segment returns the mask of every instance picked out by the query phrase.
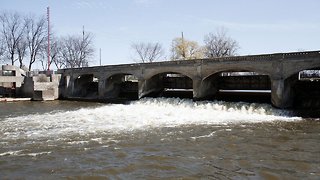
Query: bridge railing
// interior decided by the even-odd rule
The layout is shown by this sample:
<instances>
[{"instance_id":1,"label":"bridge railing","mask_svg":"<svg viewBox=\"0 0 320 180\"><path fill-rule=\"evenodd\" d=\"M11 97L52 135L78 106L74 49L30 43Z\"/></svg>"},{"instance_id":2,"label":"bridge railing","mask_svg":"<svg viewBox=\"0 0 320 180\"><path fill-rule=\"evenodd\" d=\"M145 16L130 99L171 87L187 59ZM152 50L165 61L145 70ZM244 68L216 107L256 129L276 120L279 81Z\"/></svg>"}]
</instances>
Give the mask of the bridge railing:
<instances>
[{"instance_id":1,"label":"bridge railing","mask_svg":"<svg viewBox=\"0 0 320 180\"><path fill-rule=\"evenodd\" d=\"M223 57L215 58L196 59L190 60L183 60L163 61L147 63L142 63L122 64L116 65L96 66L88 67L76 68L72 68L62 69L58 70L58 74L68 70L72 70L74 71L86 69L87 70L99 68L103 67L107 69L122 68L139 68L142 66L146 67L151 66L155 67L153 66L175 65L186 65L199 63L206 62L210 62L215 61L219 62L230 61L250 61L269 60L294 58L305 57L320 57L320 51L304 51L300 52L279 53L269 54L254 55L240 56Z\"/></svg>"}]
</instances>

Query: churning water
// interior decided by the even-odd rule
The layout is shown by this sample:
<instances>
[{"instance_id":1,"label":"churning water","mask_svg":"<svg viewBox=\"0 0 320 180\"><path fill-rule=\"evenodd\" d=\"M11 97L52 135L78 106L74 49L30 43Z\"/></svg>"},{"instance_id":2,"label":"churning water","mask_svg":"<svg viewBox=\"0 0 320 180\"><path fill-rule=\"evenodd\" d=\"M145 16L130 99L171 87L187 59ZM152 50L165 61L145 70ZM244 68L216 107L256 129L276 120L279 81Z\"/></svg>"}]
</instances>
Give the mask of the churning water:
<instances>
[{"instance_id":1,"label":"churning water","mask_svg":"<svg viewBox=\"0 0 320 180\"><path fill-rule=\"evenodd\" d=\"M64 178L119 178L123 179L168 178L202 178L225 179L294 178L299 179L303 178L316 179L320 177L320 123L318 119L307 119L293 116L290 111L277 110L266 104L230 103L219 101L213 102L209 101L195 102L187 99L169 98L146 98L126 104L106 104L62 101L46 102L28 102L0 104L0 179L7 178L49 179Z\"/></svg>"}]
</instances>

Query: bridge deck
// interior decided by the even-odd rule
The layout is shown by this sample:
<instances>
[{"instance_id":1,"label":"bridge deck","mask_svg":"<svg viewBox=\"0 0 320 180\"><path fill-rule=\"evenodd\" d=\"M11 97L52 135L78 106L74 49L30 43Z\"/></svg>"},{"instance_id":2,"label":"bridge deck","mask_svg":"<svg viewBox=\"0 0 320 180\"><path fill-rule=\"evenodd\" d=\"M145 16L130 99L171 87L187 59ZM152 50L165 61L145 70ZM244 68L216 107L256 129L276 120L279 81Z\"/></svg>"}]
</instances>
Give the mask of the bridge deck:
<instances>
[{"instance_id":1,"label":"bridge deck","mask_svg":"<svg viewBox=\"0 0 320 180\"><path fill-rule=\"evenodd\" d=\"M127 67L135 68L139 68L141 65L146 66L157 66L170 65L195 64L203 62L220 62L241 61L254 61L282 59L296 59L312 57L319 57L320 55L320 51L304 51L302 52L298 52L280 53L264 54L256 55L236 56L228 57L208 58L200 59L186 60L180 59L182 60L167 61L163 61L147 63L137 63L123 64L113 65L95 66L89 67L73 68L69 68L58 70L58 73L62 73L64 71L70 70L74 71L78 70L89 69L101 68L101 67L113 69L111 68L129 68Z\"/></svg>"}]
</instances>

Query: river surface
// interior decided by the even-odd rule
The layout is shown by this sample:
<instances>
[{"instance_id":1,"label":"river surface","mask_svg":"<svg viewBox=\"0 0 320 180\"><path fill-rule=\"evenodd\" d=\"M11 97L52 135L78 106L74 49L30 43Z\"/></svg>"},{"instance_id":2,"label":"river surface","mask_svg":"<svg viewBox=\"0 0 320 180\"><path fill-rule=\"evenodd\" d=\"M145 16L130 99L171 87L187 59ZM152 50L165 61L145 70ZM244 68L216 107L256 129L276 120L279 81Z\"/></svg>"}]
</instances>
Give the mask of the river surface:
<instances>
[{"instance_id":1,"label":"river surface","mask_svg":"<svg viewBox=\"0 0 320 180\"><path fill-rule=\"evenodd\" d=\"M192 100L171 98L146 98L126 104L108 104L64 101L0 103L0 179L112 179L286 179L320 179L320 119L306 119L292 115L289 111L277 110L266 104L230 103L219 101L192 102Z\"/></svg>"}]
</instances>

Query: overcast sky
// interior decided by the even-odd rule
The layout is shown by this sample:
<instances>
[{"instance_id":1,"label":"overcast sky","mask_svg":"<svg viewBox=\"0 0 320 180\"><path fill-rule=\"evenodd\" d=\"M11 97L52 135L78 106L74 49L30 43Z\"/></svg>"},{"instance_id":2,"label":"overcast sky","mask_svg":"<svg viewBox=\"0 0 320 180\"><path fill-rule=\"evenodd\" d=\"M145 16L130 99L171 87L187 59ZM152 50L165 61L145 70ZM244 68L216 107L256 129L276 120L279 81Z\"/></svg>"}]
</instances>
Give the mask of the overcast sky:
<instances>
[{"instance_id":1,"label":"overcast sky","mask_svg":"<svg viewBox=\"0 0 320 180\"><path fill-rule=\"evenodd\" d=\"M130 48L131 42L160 42L168 54L172 39L180 37L182 30L186 39L196 41L202 45L204 35L222 26L228 29L229 36L238 41L241 47L239 55L271 53L304 50L320 50L320 15L319 10L320 0L0 0L0 11L15 11L23 13L32 13L38 15L46 15L46 6L50 6L51 14L51 21L55 31L58 35L81 34L83 27L94 34L95 41L96 56L92 65L99 65L99 48L102 48L102 64L132 63L133 52Z\"/></svg>"}]
</instances>

